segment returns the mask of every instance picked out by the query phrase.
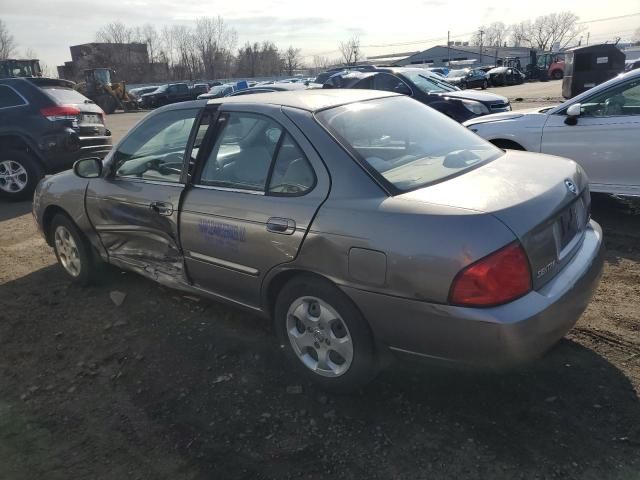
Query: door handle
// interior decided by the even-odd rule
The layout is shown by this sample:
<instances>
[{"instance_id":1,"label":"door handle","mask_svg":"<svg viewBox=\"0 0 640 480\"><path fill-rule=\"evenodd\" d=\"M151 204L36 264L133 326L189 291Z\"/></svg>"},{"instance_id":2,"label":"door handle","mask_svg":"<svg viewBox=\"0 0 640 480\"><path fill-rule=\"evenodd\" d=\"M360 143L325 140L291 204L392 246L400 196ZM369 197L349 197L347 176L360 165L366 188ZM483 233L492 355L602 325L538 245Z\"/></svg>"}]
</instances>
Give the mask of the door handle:
<instances>
[{"instance_id":1,"label":"door handle","mask_svg":"<svg viewBox=\"0 0 640 480\"><path fill-rule=\"evenodd\" d=\"M268 219L266 226L267 231L280 234L291 235L295 232L296 224L294 220L284 218L272 217Z\"/></svg>"},{"instance_id":2,"label":"door handle","mask_svg":"<svg viewBox=\"0 0 640 480\"><path fill-rule=\"evenodd\" d=\"M165 216L171 216L173 213L173 205L169 203L165 202L155 201L156 202L151 202L150 207L153 211L160 215Z\"/></svg>"}]
</instances>

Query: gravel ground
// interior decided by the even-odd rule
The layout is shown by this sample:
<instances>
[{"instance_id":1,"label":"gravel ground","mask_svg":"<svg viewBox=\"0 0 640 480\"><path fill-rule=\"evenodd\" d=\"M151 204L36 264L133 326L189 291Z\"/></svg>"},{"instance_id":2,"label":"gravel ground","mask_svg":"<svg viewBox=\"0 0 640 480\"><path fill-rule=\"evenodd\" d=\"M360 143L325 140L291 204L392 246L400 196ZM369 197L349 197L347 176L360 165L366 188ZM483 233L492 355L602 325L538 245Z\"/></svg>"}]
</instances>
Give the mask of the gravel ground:
<instances>
[{"instance_id":1,"label":"gravel ground","mask_svg":"<svg viewBox=\"0 0 640 480\"><path fill-rule=\"evenodd\" d=\"M596 195L593 215L604 227L607 244L605 272L592 303L572 332L541 360L522 370L499 374L445 369L413 361L398 361L388 367L372 385L354 396L328 395L290 375L268 323L233 308L166 289L130 273L108 270L98 285L83 289L68 284L52 253L35 231L28 203L0 204L0 381L0 479L240 479L333 478L358 479L523 478L640 479L640 209L635 205ZM141 114L120 114L108 118L113 132L124 132ZM109 296L115 291L126 294L123 304L117 307Z\"/></svg>"}]
</instances>

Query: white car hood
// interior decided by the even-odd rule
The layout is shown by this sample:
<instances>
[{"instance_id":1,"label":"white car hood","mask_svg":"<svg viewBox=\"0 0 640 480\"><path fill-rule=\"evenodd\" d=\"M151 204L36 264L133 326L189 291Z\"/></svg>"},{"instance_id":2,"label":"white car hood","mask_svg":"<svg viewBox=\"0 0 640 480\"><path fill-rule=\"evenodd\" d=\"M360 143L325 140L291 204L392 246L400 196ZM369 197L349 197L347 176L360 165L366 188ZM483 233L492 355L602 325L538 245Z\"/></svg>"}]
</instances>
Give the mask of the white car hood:
<instances>
[{"instance_id":1,"label":"white car hood","mask_svg":"<svg viewBox=\"0 0 640 480\"><path fill-rule=\"evenodd\" d=\"M547 114L541 112L555 107L546 106L517 111L504 112L500 113L486 115L469 120L462 124L468 127L474 125L488 123L510 120L516 120L534 124L543 123L547 115Z\"/></svg>"}]
</instances>

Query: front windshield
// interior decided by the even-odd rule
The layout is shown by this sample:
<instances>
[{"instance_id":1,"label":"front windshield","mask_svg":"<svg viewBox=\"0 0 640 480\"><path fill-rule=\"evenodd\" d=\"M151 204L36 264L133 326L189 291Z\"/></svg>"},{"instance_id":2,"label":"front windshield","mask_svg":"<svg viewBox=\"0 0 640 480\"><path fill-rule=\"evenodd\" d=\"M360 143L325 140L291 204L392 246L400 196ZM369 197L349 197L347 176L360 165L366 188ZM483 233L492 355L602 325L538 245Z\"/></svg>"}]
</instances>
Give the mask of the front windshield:
<instances>
[{"instance_id":1,"label":"front windshield","mask_svg":"<svg viewBox=\"0 0 640 480\"><path fill-rule=\"evenodd\" d=\"M391 97L350 104L326 110L318 114L319 121L337 137L348 150L355 151L359 160L364 162L400 191L408 191L435 183L499 157L503 152L451 119L419 102L407 97Z\"/></svg>"},{"instance_id":2,"label":"front windshield","mask_svg":"<svg viewBox=\"0 0 640 480\"><path fill-rule=\"evenodd\" d=\"M167 90L168 89L168 85L163 85L159 87L153 92L163 92Z\"/></svg>"},{"instance_id":3,"label":"front windshield","mask_svg":"<svg viewBox=\"0 0 640 480\"><path fill-rule=\"evenodd\" d=\"M449 92L458 90L457 88L443 81L437 79L433 76L414 71L406 71L401 74L412 82L418 89L425 93L440 92Z\"/></svg>"},{"instance_id":4,"label":"front windshield","mask_svg":"<svg viewBox=\"0 0 640 480\"><path fill-rule=\"evenodd\" d=\"M450 72L449 71L448 77L456 78L457 77L462 77L466 75L468 71L464 70L455 70Z\"/></svg>"}]
</instances>

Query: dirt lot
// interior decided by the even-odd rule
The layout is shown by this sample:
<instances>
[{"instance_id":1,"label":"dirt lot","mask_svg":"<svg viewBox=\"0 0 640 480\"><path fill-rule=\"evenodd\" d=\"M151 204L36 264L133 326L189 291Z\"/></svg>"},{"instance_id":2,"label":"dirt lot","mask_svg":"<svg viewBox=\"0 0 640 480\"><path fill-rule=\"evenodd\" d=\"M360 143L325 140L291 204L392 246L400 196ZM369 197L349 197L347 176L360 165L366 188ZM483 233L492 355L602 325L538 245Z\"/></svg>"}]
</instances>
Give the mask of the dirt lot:
<instances>
[{"instance_id":1,"label":"dirt lot","mask_svg":"<svg viewBox=\"0 0 640 480\"><path fill-rule=\"evenodd\" d=\"M352 479L525 478L640 479L640 208L635 205L595 196L593 216L604 226L607 244L606 264L603 279L592 303L574 330L544 358L528 368L503 374L447 370L411 361L397 361L363 392L353 396L327 395L291 376L268 324L239 310L165 289L131 274L108 271L98 286L82 289L68 284L51 251L37 235L26 203L0 205L0 479L317 479L330 477ZM111 116L112 131L123 132L141 114ZM123 304L117 307L109 297L114 290L127 293Z\"/></svg>"}]
</instances>

